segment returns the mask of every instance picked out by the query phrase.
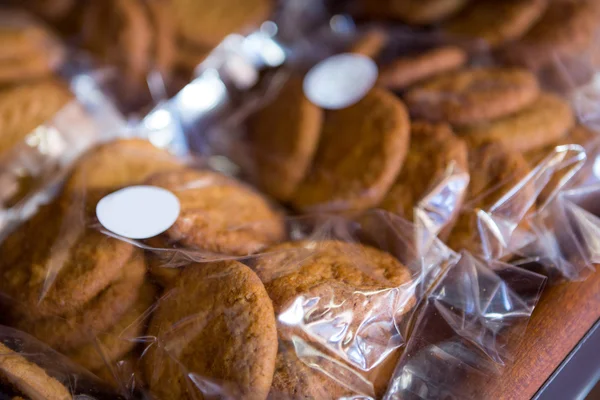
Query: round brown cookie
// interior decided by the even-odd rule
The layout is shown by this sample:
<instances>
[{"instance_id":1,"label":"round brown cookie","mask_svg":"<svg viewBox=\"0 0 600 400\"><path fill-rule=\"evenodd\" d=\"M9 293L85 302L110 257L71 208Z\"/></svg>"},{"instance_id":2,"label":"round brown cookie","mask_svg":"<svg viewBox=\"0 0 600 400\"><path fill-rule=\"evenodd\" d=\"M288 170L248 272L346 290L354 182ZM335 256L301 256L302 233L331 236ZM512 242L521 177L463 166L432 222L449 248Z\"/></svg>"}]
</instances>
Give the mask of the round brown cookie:
<instances>
[{"instance_id":1,"label":"round brown cookie","mask_svg":"<svg viewBox=\"0 0 600 400\"><path fill-rule=\"evenodd\" d=\"M570 105L559 97L550 93L542 93L533 103L513 114L499 119L476 125L463 127L457 131L473 145L492 140L502 142L508 149L521 152L525 152L544 147L560 139L566 135L574 123L574 116Z\"/></svg>"},{"instance_id":2,"label":"round brown cookie","mask_svg":"<svg viewBox=\"0 0 600 400\"><path fill-rule=\"evenodd\" d=\"M146 283L141 286L137 300L135 302L110 329L98 335L92 342L67 353L70 358L78 364L91 371L100 369L108 363L110 365L122 358L135 347L137 343L134 339L136 339L144 333L146 319L150 308L155 301L156 289L151 283Z\"/></svg>"},{"instance_id":3,"label":"round brown cookie","mask_svg":"<svg viewBox=\"0 0 600 400\"><path fill-rule=\"evenodd\" d=\"M462 210L448 240L448 245L456 251L467 250L474 254L480 254L482 250L480 237L477 225L477 220L476 210L481 209L486 211L500 199L530 172L527 162L522 155L505 147L501 142L488 142L470 150L469 155L469 163L470 181L465 205ZM534 188L530 186L525 186L520 189L520 194L512 200L515 208L521 208L524 202L529 201L534 192Z\"/></svg>"},{"instance_id":4,"label":"round brown cookie","mask_svg":"<svg viewBox=\"0 0 600 400\"><path fill-rule=\"evenodd\" d=\"M88 2L83 10L82 21L82 39L83 45L105 61L119 65L128 79L137 84L145 81L149 65L152 45L152 25L142 2L138 0L109 0Z\"/></svg>"},{"instance_id":5,"label":"round brown cookie","mask_svg":"<svg viewBox=\"0 0 600 400\"><path fill-rule=\"evenodd\" d=\"M316 360L312 359L306 361L306 363L299 359L292 343L286 342L281 342L279 346L275 367L275 371L271 388L268 399L272 400L281 399L292 399L296 400L307 399L332 399L351 398L355 393L330 377L320 370L321 366L314 368L307 364L316 364ZM329 361L321 356L318 361Z\"/></svg>"},{"instance_id":6,"label":"round brown cookie","mask_svg":"<svg viewBox=\"0 0 600 400\"><path fill-rule=\"evenodd\" d=\"M311 241L288 242L269 248L266 253L253 264L253 268L264 283L278 315L287 304L299 295L311 293L315 289L338 284L348 287L352 290L378 290L398 287L411 281L410 271L390 254L365 245L331 240L317 242Z\"/></svg>"},{"instance_id":7,"label":"round brown cookie","mask_svg":"<svg viewBox=\"0 0 600 400\"><path fill-rule=\"evenodd\" d=\"M56 81L46 81L34 84L24 85L0 91L0 132L0 153L7 151L24 140L26 136L39 126L50 119L74 97L62 84Z\"/></svg>"},{"instance_id":8,"label":"round brown cookie","mask_svg":"<svg viewBox=\"0 0 600 400\"><path fill-rule=\"evenodd\" d=\"M145 240L148 246L155 248L155 250L146 250L146 256L148 271L150 275L160 286L165 287L171 285L179 275L183 267L191 263L190 259L181 254L177 251L178 247L177 243L172 243L164 234ZM161 249L170 249L168 250L159 250Z\"/></svg>"},{"instance_id":9,"label":"round brown cookie","mask_svg":"<svg viewBox=\"0 0 600 400\"><path fill-rule=\"evenodd\" d=\"M175 62L176 46L175 40L176 36L173 20L172 11L169 0L149 0L144 3L146 5L152 26L153 38L153 57L152 55L153 65L157 71L161 73L164 79L169 79Z\"/></svg>"},{"instance_id":10,"label":"round brown cookie","mask_svg":"<svg viewBox=\"0 0 600 400\"><path fill-rule=\"evenodd\" d=\"M22 59L16 59L0 61L0 84L26 83L27 82L50 77L57 68L62 64L64 55L63 50L57 47L55 51L43 52L39 52Z\"/></svg>"},{"instance_id":11,"label":"round brown cookie","mask_svg":"<svg viewBox=\"0 0 600 400\"><path fill-rule=\"evenodd\" d=\"M459 170L468 172L467 145L463 140L455 136L450 126L443 124L433 124L421 121L411 123L411 133L410 146L406 160L398 177L381 204L381 208L400 215L409 220L413 220L413 209L437 180L441 178L448 167L452 164Z\"/></svg>"},{"instance_id":12,"label":"round brown cookie","mask_svg":"<svg viewBox=\"0 0 600 400\"><path fill-rule=\"evenodd\" d=\"M474 39L482 39L491 47L496 47L506 42L517 39L524 35L543 13L549 0L480 0L474 2L462 12L446 24L445 29L449 34Z\"/></svg>"},{"instance_id":13,"label":"round brown cookie","mask_svg":"<svg viewBox=\"0 0 600 400\"><path fill-rule=\"evenodd\" d=\"M259 278L247 267L235 261L191 265L185 269L181 276L164 296L152 318L148 334L157 338L157 342L150 347L142 360L145 377L153 394L162 400L195 397L189 392L195 385L187 380L190 373L219 385L221 395L230 394L232 398L265 399L271 386L277 350L277 332L272 304Z\"/></svg>"},{"instance_id":14,"label":"round brown cookie","mask_svg":"<svg viewBox=\"0 0 600 400\"><path fill-rule=\"evenodd\" d=\"M31 307L38 316L62 315L80 308L121 276L122 269L132 254L133 248L131 244L106 236L98 231L86 228L78 210L74 208L64 211L60 203L56 201L41 208L38 213L24 224L5 240L0 247L0 252L3 256L0 260L0 292L26 307Z\"/></svg>"},{"instance_id":15,"label":"round brown cookie","mask_svg":"<svg viewBox=\"0 0 600 400\"><path fill-rule=\"evenodd\" d=\"M394 181L403 163L409 143L410 121L404 104L390 92L381 88L374 88L359 102L347 108L328 112L325 119L317 152L311 170L296 192L291 200L296 208L304 210L362 210L378 204Z\"/></svg>"},{"instance_id":16,"label":"round brown cookie","mask_svg":"<svg viewBox=\"0 0 600 400\"><path fill-rule=\"evenodd\" d=\"M20 1L20 5L35 13L46 20L53 22L57 22L65 18L75 7L77 0L27 0L23 1Z\"/></svg>"},{"instance_id":17,"label":"round brown cookie","mask_svg":"<svg viewBox=\"0 0 600 400\"><path fill-rule=\"evenodd\" d=\"M501 117L518 111L533 102L539 94L539 89L536 77L527 70L515 68L497 68L471 68L435 77L428 81L412 89L406 94L405 99L411 112L414 116L434 121L444 121L458 125L471 124Z\"/></svg>"},{"instance_id":18,"label":"round brown cookie","mask_svg":"<svg viewBox=\"0 0 600 400\"><path fill-rule=\"evenodd\" d=\"M49 400L69 400L73 398L70 393L64 385L54 378L50 376L39 366L29 361L21 355L15 352L5 345L0 342L0 377L6 380L20 392L27 397L36 400L40 399Z\"/></svg>"},{"instance_id":19,"label":"round brown cookie","mask_svg":"<svg viewBox=\"0 0 600 400\"><path fill-rule=\"evenodd\" d=\"M248 131L252 149L255 157L258 177L260 184L266 193L281 201L288 201L307 172L313 159L319 139L324 111L307 99L304 94L302 78L292 77L281 89L277 96L265 107L249 118L248 125Z\"/></svg>"},{"instance_id":20,"label":"round brown cookie","mask_svg":"<svg viewBox=\"0 0 600 400\"><path fill-rule=\"evenodd\" d=\"M70 350L90 342L97 333L106 331L119 321L136 300L145 275L145 265L141 253L136 253L123 268L120 279L101 292L81 308L73 310L62 316L52 316L34 320L30 315L25 314L27 310L19 313L26 316L13 319L13 325L18 328L45 342L52 347L62 351Z\"/></svg>"},{"instance_id":21,"label":"round brown cookie","mask_svg":"<svg viewBox=\"0 0 600 400\"><path fill-rule=\"evenodd\" d=\"M396 18L408 23L415 24L430 24L441 20L450 16L460 10L467 2L467 0L362 0L363 7L366 15L370 17L383 18Z\"/></svg>"},{"instance_id":22,"label":"round brown cookie","mask_svg":"<svg viewBox=\"0 0 600 400\"><path fill-rule=\"evenodd\" d=\"M595 0L567 0L563 1L551 1L546 11L533 27L517 42L503 49L499 54L500 58L506 62L526 66L530 69L537 70L564 57L572 57L592 46L599 21L600 4Z\"/></svg>"},{"instance_id":23,"label":"round brown cookie","mask_svg":"<svg viewBox=\"0 0 600 400\"><path fill-rule=\"evenodd\" d=\"M173 0L172 4L175 21L181 37L190 42L202 46L214 47L227 35L233 33L242 33L246 29L254 27L267 19L272 9L272 0L222 0L217 2L210 0Z\"/></svg>"},{"instance_id":24,"label":"round brown cookie","mask_svg":"<svg viewBox=\"0 0 600 400\"><path fill-rule=\"evenodd\" d=\"M271 207L266 199L252 189L233 179L215 172L186 169L156 174L147 180L146 184L162 187L174 193L179 198L181 210L178 218L165 234L172 240L188 246L212 252L239 255L249 255L283 239L285 229L282 216Z\"/></svg>"},{"instance_id":25,"label":"round brown cookie","mask_svg":"<svg viewBox=\"0 0 600 400\"><path fill-rule=\"evenodd\" d=\"M348 52L364 55L373 58L377 57L388 42L388 36L382 29L370 29L359 37L352 45Z\"/></svg>"},{"instance_id":26,"label":"round brown cookie","mask_svg":"<svg viewBox=\"0 0 600 400\"><path fill-rule=\"evenodd\" d=\"M457 69L465 64L467 60L467 55L464 50L453 46L446 46L427 51L418 55L410 57L401 57L382 67L378 79L378 83L393 90L399 90L404 89L411 85L440 74Z\"/></svg>"},{"instance_id":27,"label":"round brown cookie","mask_svg":"<svg viewBox=\"0 0 600 400\"><path fill-rule=\"evenodd\" d=\"M166 171L181 168L180 162L171 154L164 150L157 148L148 141L140 139L120 139L95 147L82 156L74 165L72 172L65 185L64 193L91 196L98 200L105 195L113 191L129 185L140 184L151 175L160 171Z\"/></svg>"}]
</instances>

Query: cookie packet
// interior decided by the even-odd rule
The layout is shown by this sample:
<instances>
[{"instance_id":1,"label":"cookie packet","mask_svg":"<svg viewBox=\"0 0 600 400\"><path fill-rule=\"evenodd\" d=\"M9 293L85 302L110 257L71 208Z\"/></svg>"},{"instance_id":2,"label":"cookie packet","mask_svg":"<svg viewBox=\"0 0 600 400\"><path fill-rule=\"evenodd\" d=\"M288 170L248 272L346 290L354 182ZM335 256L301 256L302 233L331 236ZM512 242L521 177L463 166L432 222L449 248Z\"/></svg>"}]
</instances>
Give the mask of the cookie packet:
<instances>
[{"instance_id":1,"label":"cookie packet","mask_svg":"<svg viewBox=\"0 0 600 400\"><path fill-rule=\"evenodd\" d=\"M0 375L2 379L0 386L1 394L7 398L58 399L84 398L91 399L114 399L123 398L112 388L84 369L50 348L33 337L15 329L5 326L0 326Z\"/></svg>"},{"instance_id":2,"label":"cookie packet","mask_svg":"<svg viewBox=\"0 0 600 400\"><path fill-rule=\"evenodd\" d=\"M432 235L425 235L411 223L382 209L354 215L330 214L284 217L283 209L246 184L200 165L189 164L141 139L120 139L96 146L81 156L74 164L56 198L42 208L1 243L0 289L4 323L33 335L112 385L125 397L148 392L159 398L168 398L169 393L216 395L235 398L246 393L287 397L296 391L339 397L351 392L366 398L380 398L411 334L413 323L420 314L421 305L461 258ZM461 276L488 276L480 285L491 293L504 283L480 261L480 268L468 270ZM155 203L158 193L177 197L179 206L174 219L156 233L154 223L169 213L170 202ZM522 318L528 318L531 310L516 308ZM139 189L142 196L122 202Z\"/></svg>"}]
</instances>

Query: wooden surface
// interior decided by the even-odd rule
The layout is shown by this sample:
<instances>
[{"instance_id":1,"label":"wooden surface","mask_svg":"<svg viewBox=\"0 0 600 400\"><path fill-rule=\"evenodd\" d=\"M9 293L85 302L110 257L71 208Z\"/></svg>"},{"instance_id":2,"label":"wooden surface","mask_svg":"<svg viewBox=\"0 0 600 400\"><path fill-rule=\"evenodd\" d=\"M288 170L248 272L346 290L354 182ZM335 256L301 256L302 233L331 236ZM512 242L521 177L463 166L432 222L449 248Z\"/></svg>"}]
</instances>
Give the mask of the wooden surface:
<instances>
[{"instance_id":1,"label":"wooden surface","mask_svg":"<svg viewBox=\"0 0 600 400\"><path fill-rule=\"evenodd\" d=\"M485 389L485 399L508 399L512 400L529 399L533 396L587 332L600 318L600 268L584 282L573 282L547 287L544 292L530 322L522 342L515 355L514 362L506 368L501 376L489 382Z\"/></svg>"}]
</instances>

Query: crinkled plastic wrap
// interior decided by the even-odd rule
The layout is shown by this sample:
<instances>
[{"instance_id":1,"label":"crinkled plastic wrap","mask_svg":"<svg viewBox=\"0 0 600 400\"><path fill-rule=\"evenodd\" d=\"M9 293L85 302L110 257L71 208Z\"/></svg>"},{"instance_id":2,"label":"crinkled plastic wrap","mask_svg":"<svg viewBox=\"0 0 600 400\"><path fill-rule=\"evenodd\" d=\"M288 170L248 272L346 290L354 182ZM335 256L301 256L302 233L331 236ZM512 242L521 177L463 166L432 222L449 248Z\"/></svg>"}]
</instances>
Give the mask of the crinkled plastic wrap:
<instances>
[{"instance_id":1,"label":"crinkled plastic wrap","mask_svg":"<svg viewBox=\"0 0 600 400\"><path fill-rule=\"evenodd\" d=\"M46 202L51 198L70 163L92 144L125 133L125 120L100 89L98 77L93 75L92 71L75 66L75 61L66 56L72 56L51 32L32 16L20 11L0 9L0 27L4 27L7 36L2 63L4 77L7 81L3 91L4 101L2 107L4 121L2 146L0 153L0 238L21 221L29 217L40 203Z\"/></svg>"},{"instance_id":2,"label":"crinkled plastic wrap","mask_svg":"<svg viewBox=\"0 0 600 400\"><path fill-rule=\"evenodd\" d=\"M502 367L511 360L511 353L525 329L545 283L545 277L508 264L497 262L486 263L466 253L462 253L458 262L447 270L430 292L415 320L408 344L396 369L384 399L472 399L485 398L485 383L502 372Z\"/></svg>"},{"instance_id":3,"label":"crinkled plastic wrap","mask_svg":"<svg viewBox=\"0 0 600 400\"><path fill-rule=\"evenodd\" d=\"M0 326L0 392L5 398L58 399L84 398L89 399L113 399L124 398L92 374L31 336L7 326Z\"/></svg>"}]
</instances>

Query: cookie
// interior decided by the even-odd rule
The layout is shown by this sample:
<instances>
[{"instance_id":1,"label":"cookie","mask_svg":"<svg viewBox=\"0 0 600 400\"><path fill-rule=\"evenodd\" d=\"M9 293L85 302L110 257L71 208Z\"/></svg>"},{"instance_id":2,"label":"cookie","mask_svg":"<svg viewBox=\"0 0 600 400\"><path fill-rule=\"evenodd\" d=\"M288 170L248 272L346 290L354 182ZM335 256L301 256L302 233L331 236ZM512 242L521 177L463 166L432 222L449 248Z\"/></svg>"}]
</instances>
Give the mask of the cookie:
<instances>
[{"instance_id":1,"label":"cookie","mask_svg":"<svg viewBox=\"0 0 600 400\"><path fill-rule=\"evenodd\" d=\"M156 289L152 284L145 283L139 291L138 298L130 309L107 331L103 332L96 337L93 342L85 345L65 354L78 364L91 371L100 369L107 364L112 364L124 356L134 348L137 343L134 339L143 335L145 326L144 322L155 299Z\"/></svg>"},{"instance_id":2,"label":"cookie","mask_svg":"<svg viewBox=\"0 0 600 400\"><path fill-rule=\"evenodd\" d=\"M124 266L121 278L107 288L87 303L81 309L73 310L63 316L54 316L38 319L33 319L29 316L13 320L13 325L19 329L25 331L54 348L61 351L69 351L92 341L94 336L109 329L123 317L136 301L139 290L144 280L145 272L145 265L139 252Z\"/></svg>"},{"instance_id":3,"label":"cookie","mask_svg":"<svg viewBox=\"0 0 600 400\"><path fill-rule=\"evenodd\" d=\"M248 123L248 132L252 150L256 164L258 179L263 190L274 198L283 201L288 201L306 174L315 154L320 134L324 111L314 104L305 97L303 89L303 82L301 78L294 77L285 83L276 97L265 107L250 117Z\"/></svg>"},{"instance_id":4,"label":"cookie","mask_svg":"<svg viewBox=\"0 0 600 400\"><path fill-rule=\"evenodd\" d=\"M24 1L20 1L22 7L23 6L35 13L44 19L54 23L62 20L69 15L69 13L76 7L76 0L28 0Z\"/></svg>"},{"instance_id":5,"label":"cookie","mask_svg":"<svg viewBox=\"0 0 600 400\"><path fill-rule=\"evenodd\" d=\"M300 184L291 201L296 208L307 211L362 210L378 204L394 181L402 165L408 148L410 121L404 104L391 93L381 88L374 88L359 102L347 108L328 112L325 119L317 152L311 169L305 180Z\"/></svg>"},{"instance_id":6,"label":"cookie","mask_svg":"<svg viewBox=\"0 0 600 400\"><path fill-rule=\"evenodd\" d=\"M382 29L370 29L359 37L352 45L349 49L349 52L362 55L373 58L376 58L386 45L389 39L387 34Z\"/></svg>"},{"instance_id":7,"label":"cookie","mask_svg":"<svg viewBox=\"0 0 600 400\"><path fill-rule=\"evenodd\" d=\"M320 370L321 365L314 368L310 366L317 364L316 360L328 362L327 358L322 356L319 358L316 352L308 361L308 365L297 357L296 351L292 343L288 342L282 342L279 347L275 367L272 385L268 399L273 400L285 398L296 399L334 399L349 398L356 393L341 384Z\"/></svg>"},{"instance_id":8,"label":"cookie","mask_svg":"<svg viewBox=\"0 0 600 400\"><path fill-rule=\"evenodd\" d=\"M109 63L118 65L129 80L137 85L145 82L151 57L152 47L152 25L142 2L138 0L112 0L100 2L89 2L84 9L82 17L82 40L83 46L95 53L98 57Z\"/></svg>"},{"instance_id":9,"label":"cookie","mask_svg":"<svg viewBox=\"0 0 600 400\"><path fill-rule=\"evenodd\" d=\"M399 1L395 0L362 0L366 16L381 18L395 18L411 24L425 25L437 22L450 16L460 10L467 2L467 0L403 0Z\"/></svg>"},{"instance_id":10,"label":"cookie","mask_svg":"<svg viewBox=\"0 0 600 400\"><path fill-rule=\"evenodd\" d=\"M527 162L522 155L509 149L499 142L489 142L472 149L469 153L469 163L470 181L465 204L448 240L448 245L456 251L467 250L474 254L482 253L481 240L478 228L476 211L480 209L486 211L506 194L530 172ZM529 201L534 194L534 188L530 186L520 187L520 194L512 200L515 208L513 215L516 215L523 203ZM507 213L508 209L502 212Z\"/></svg>"},{"instance_id":11,"label":"cookie","mask_svg":"<svg viewBox=\"0 0 600 400\"><path fill-rule=\"evenodd\" d=\"M54 378L48 375L42 368L28 360L5 345L0 342L0 379L6 380L27 398L35 399L56 400L71 400L72 396L65 386Z\"/></svg>"},{"instance_id":12,"label":"cookie","mask_svg":"<svg viewBox=\"0 0 600 400\"><path fill-rule=\"evenodd\" d=\"M69 195L92 197L97 201L105 195L126 186L140 184L154 173L182 168L180 164L175 157L166 151L156 147L146 140L138 139L119 139L96 147L84 154L74 165L65 186L64 192Z\"/></svg>"},{"instance_id":13,"label":"cookie","mask_svg":"<svg viewBox=\"0 0 600 400\"><path fill-rule=\"evenodd\" d=\"M44 25L28 14L15 10L5 10L0 16L0 40L3 44L0 54L0 84L9 85L39 79L47 79L59 68L64 60L65 52L55 35Z\"/></svg>"},{"instance_id":14,"label":"cookie","mask_svg":"<svg viewBox=\"0 0 600 400\"><path fill-rule=\"evenodd\" d=\"M444 28L447 33L459 37L477 40L481 39L493 49L505 43L519 38L524 35L533 24L538 20L545 10L549 0L505 0L501 1L491 0L480 0L474 2L462 12L446 24Z\"/></svg>"},{"instance_id":15,"label":"cookie","mask_svg":"<svg viewBox=\"0 0 600 400\"><path fill-rule=\"evenodd\" d=\"M542 93L533 103L513 114L499 119L476 125L463 127L457 131L473 145L492 140L501 142L510 150L521 152L525 152L544 147L560 139L566 135L574 123L574 116L570 105L559 97L550 93Z\"/></svg>"},{"instance_id":16,"label":"cookie","mask_svg":"<svg viewBox=\"0 0 600 400\"><path fill-rule=\"evenodd\" d=\"M411 135L409 151L401 171L396 181L387 194L380 206L384 209L397 214L409 220L413 220L413 209L428 192L443 176L448 167L453 165L456 170L468 172L467 145L463 140L455 136L450 126L443 124L434 124L422 121L416 121L411 124Z\"/></svg>"},{"instance_id":17,"label":"cookie","mask_svg":"<svg viewBox=\"0 0 600 400\"><path fill-rule=\"evenodd\" d=\"M153 36L152 55L153 66L156 71L161 73L164 80L169 80L176 58L176 45L175 41L176 35L176 28L173 22L173 16L171 12L170 2L167 0L150 0L145 2L152 27Z\"/></svg>"},{"instance_id":18,"label":"cookie","mask_svg":"<svg viewBox=\"0 0 600 400\"><path fill-rule=\"evenodd\" d=\"M185 269L181 276L163 297L151 320L148 335L157 338L157 342L150 347L142 359L142 366L151 392L160 399L176 399L194 397L195 383L186 381L190 373L219 385L221 395L234 398L265 399L271 386L277 351L277 334L272 304L259 278L247 267L235 261L191 265Z\"/></svg>"},{"instance_id":19,"label":"cookie","mask_svg":"<svg viewBox=\"0 0 600 400\"><path fill-rule=\"evenodd\" d=\"M388 289L398 287L411 281L410 271L392 255L369 246L332 240L319 241L321 242L308 241L288 242L269 248L265 255L253 262L253 268L263 282L272 300L276 314L282 312L298 295L308 295L316 288L340 284L359 291ZM359 303L358 307L365 307Z\"/></svg>"},{"instance_id":20,"label":"cookie","mask_svg":"<svg viewBox=\"0 0 600 400\"><path fill-rule=\"evenodd\" d=\"M65 212L60 202L56 201L41 208L38 213L19 228L2 243L0 250L3 256L0 260L0 292L26 307L31 307L37 316L62 315L80 308L121 276L122 269L133 252L133 245L109 237L97 231L86 228L76 207L72 208Z\"/></svg>"},{"instance_id":21,"label":"cookie","mask_svg":"<svg viewBox=\"0 0 600 400\"><path fill-rule=\"evenodd\" d=\"M146 184L162 187L174 193L180 201L181 210L178 218L165 234L171 240L193 248L204 250L210 253L221 253L239 255L247 255L259 251L265 247L281 240L285 232L282 216L272 208L263 196L233 179L214 172L186 169L178 171L159 173L147 179Z\"/></svg>"},{"instance_id":22,"label":"cookie","mask_svg":"<svg viewBox=\"0 0 600 400\"><path fill-rule=\"evenodd\" d=\"M457 47L451 46L446 46L433 49L412 57L401 57L383 66L380 71L378 79L378 83L392 90L402 90L416 83L443 73L458 69L466 63L467 57L465 51Z\"/></svg>"},{"instance_id":23,"label":"cookie","mask_svg":"<svg viewBox=\"0 0 600 400\"><path fill-rule=\"evenodd\" d=\"M150 275L158 285L165 287L170 286L179 275L183 267L191 263L190 258L179 252L180 246L175 242L170 241L166 235L161 235L145 240L146 244L154 249L146 251L146 258L148 271Z\"/></svg>"},{"instance_id":24,"label":"cookie","mask_svg":"<svg viewBox=\"0 0 600 400\"><path fill-rule=\"evenodd\" d=\"M600 19L600 8L598 2L594 0L566 0L564 1L551 1L546 11L533 27L517 42L501 50L498 54L502 61L518 65L522 65L532 70L537 71L554 62L559 62L564 57L572 57L591 47L594 43L594 39Z\"/></svg>"},{"instance_id":25,"label":"cookie","mask_svg":"<svg viewBox=\"0 0 600 400\"><path fill-rule=\"evenodd\" d=\"M412 115L432 121L446 121L455 125L471 124L505 116L518 111L530 104L536 99L539 93L539 87L535 76L527 70L515 68L471 68L433 78L426 82L413 88L406 94L405 99Z\"/></svg>"},{"instance_id":26,"label":"cookie","mask_svg":"<svg viewBox=\"0 0 600 400\"><path fill-rule=\"evenodd\" d=\"M172 5L174 18L180 36L185 40L197 45L207 47L215 47L226 36L233 33L242 33L246 30L255 27L266 20L271 12L272 6L271 0L222 0L217 2L210 0L172 0Z\"/></svg>"},{"instance_id":27,"label":"cookie","mask_svg":"<svg viewBox=\"0 0 600 400\"><path fill-rule=\"evenodd\" d=\"M0 138L0 154L7 151L20 143L36 128L49 120L73 99L72 94L60 83L52 80L28 85L23 85L0 91L0 130L2 134Z\"/></svg>"}]
</instances>

